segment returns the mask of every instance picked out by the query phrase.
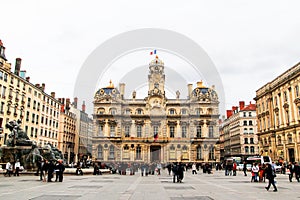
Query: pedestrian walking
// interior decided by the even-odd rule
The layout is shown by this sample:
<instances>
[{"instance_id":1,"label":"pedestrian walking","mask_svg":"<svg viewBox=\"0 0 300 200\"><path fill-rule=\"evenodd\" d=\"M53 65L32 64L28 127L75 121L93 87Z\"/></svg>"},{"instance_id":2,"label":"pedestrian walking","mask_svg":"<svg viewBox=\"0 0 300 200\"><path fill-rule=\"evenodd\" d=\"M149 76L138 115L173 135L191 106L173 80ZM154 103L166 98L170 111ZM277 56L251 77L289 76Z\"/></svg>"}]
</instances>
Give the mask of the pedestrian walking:
<instances>
[{"instance_id":1,"label":"pedestrian walking","mask_svg":"<svg viewBox=\"0 0 300 200\"><path fill-rule=\"evenodd\" d=\"M288 163L287 168L289 172L289 181L292 182L293 175L294 171L294 167L292 163L290 161L289 164Z\"/></svg>"},{"instance_id":2,"label":"pedestrian walking","mask_svg":"<svg viewBox=\"0 0 300 200\"><path fill-rule=\"evenodd\" d=\"M192 166L192 174L197 174L197 172L196 169L197 171L196 164L196 163L193 163Z\"/></svg>"},{"instance_id":3,"label":"pedestrian walking","mask_svg":"<svg viewBox=\"0 0 300 200\"><path fill-rule=\"evenodd\" d=\"M237 167L237 163L235 161L233 164L233 169L232 167L233 172L233 176L236 176Z\"/></svg>"},{"instance_id":4,"label":"pedestrian walking","mask_svg":"<svg viewBox=\"0 0 300 200\"><path fill-rule=\"evenodd\" d=\"M6 171L5 176L9 176L10 177L13 171L11 163L8 161L6 164Z\"/></svg>"},{"instance_id":5,"label":"pedestrian walking","mask_svg":"<svg viewBox=\"0 0 300 200\"><path fill-rule=\"evenodd\" d=\"M268 191L272 183L274 190L272 191L277 192L277 188L275 184L275 180L276 174L274 169L273 171L271 164L268 163L266 167L266 177L269 181L268 186L264 188Z\"/></svg>"},{"instance_id":6,"label":"pedestrian walking","mask_svg":"<svg viewBox=\"0 0 300 200\"><path fill-rule=\"evenodd\" d=\"M251 182L254 182L252 181L257 182L258 182L258 178L259 166L258 168L257 163L254 163L251 169L252 173L252 177Z\"/></svg>"},{"instance_id":7,"label":"pedestrian walking","mask_svg":"<svg viewBox=\"0 0 300 200\"><path fill-rule=\"evenodd\" d=\"M63 164L63 160L58 160L58 164L56 168L58 171L57 170L59 182L62 182L63 180L63 173L65 169L65 166Z\"/></svg>"},{"instance_id":8,"label":"pedestrian walking","mask_svg":"<svg viewBox=\"0 0 300 200\"><path fill-rule=\"evenodd\" d=\"M247 165L246 161L244 161L243 166L244 177L245 176L247 176Z\"/></svg>"},{"instance_id":9,"label":"pedestrian walking","mask_svg":"<svg viewBox=\"0 0 300 200\"><path fill-rule=\"evenodd\" d=\"M17 161L15 163L14 167L15 171L14 176L19 176L20 167L21 167L19 160L18 158Z\"/></svg>"},{"instance_id":10,"label":"pedestrian walking","mask_svg":"<svg viewBox=\"0 0 300 200\"><path fill-rule=\"evenodd\" d=\"M300 176L300 167L298 163L296 161L294 164L294 169L295 177L297 181L298 182L299 182Z\"/></svg>"}]
</instances>

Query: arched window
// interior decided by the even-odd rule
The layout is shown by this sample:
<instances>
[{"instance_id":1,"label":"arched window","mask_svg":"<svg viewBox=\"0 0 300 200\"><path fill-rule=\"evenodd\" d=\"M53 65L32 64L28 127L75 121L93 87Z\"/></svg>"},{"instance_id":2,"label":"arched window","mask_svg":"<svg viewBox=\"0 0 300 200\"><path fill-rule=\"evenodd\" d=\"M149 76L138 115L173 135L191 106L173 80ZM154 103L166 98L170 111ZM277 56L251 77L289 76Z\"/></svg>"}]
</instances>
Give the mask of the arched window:
<instances>
[{"instance_id":1,"label":"arched window","mask_svg":"<svg viewBox=\"0 0 300 200\"><path fill-rule=\"evenodd\" d=\"M109 160L114 160L115 158L115 149L113 145L111 145L109 149Z\"/></svg>"},{"instance_id":2,"label":"arched window","mask_svg":"<svg viewBox=\"0 0 300 200\"><path fill-rule=\"evenodd\" d=\"M202 148L203 147L199 146L197 148L197 158L198 160L203 159L202 156Z\"/></svg>"},{"instance_id":3,"label":"arched window","mask_svg":"<svg viewBox=\"0 0 300 200\"><path fill-rule=\"evenodd\" d=\"M185 125L181 127L182 129L182 138L186 138L187 136L187 127Z\"/></svg>"},{"instance_id":4,"label":"arched window","mask_svg":"<svg viewBox=\"0 0 300 200\"><path fill-rule=\"evenodd\" d=\"M99 108L97 111L97 113L101 115L105 113L105 109L103 108Z\"/></svg>"},{"instance_id":5,"label":"arched window","mask_svg":"<svg viewBox=\"0 0 300 200\"><path fill-rule=\"evenodd\" d=\"M249 147L247 146L245 146L245 153L249 153Z\"/></svg>"},{"instance_id":6,"label":"arched window","mask_svg":"<svg viewBox=\"0 0 300 200\"><path fill-rule=\"evenodd\" d=\"M102 145L98 145L98 153L97 158L99 159L103 159L103 149Z\"/></svg>"},{"instance_id":7,"label":"arched window","mask_svg":"<svg viewBox=\"0 0 300 200\"><path fill-rule=\"evenodd\" d=\"M248 134L248 129L246 128L244 128L244 134Z\"/></svg>"},{"instance_id":8,"label":"arched window","mask_svg":"<svg viewBox=\"0 0 300 200\"><path fill-rule=\"evenodd\" d=\"M255 153L255 151L254 146L251 146L250 148L250 152L251 154Z\"/></svg>"}]
</instances>

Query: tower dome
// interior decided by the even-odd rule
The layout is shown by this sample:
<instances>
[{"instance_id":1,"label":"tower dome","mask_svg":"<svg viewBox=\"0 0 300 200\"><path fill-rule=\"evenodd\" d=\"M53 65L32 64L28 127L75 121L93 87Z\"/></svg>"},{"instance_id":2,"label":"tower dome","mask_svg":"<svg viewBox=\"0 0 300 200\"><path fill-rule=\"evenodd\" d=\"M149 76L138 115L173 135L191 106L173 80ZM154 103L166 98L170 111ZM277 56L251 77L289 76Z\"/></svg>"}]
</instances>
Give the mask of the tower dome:
<instances>
[{"instance_id":1,"label":"tower dome","mask_svg":"<svg viewBox=\"0 0 300 200\"><path fill-rule=\"evenodd\" d=\"M164 66L164 62L160 59L159 60L158 56L156 56L155 59L152 60L149 65L152 66Z\"/></svg>"}]
</instances>

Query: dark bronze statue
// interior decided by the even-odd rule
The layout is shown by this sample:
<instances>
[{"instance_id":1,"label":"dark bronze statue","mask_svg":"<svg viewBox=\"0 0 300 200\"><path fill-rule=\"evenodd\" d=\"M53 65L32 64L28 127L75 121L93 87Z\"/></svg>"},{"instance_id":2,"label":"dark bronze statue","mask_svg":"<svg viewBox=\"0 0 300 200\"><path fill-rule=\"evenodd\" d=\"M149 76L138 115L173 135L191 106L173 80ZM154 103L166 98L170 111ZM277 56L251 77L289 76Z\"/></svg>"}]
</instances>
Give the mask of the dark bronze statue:
<instances>
[{"instance_id":1,"label":"dark bronze statue","mask_svg":"<svg viewBox=\"0 0 300 200\"><path fill-rule=\"evenodd\" d=\"M6 143L7 146L12 146L10 147L19 146L29 146L36 147L36 143L35 145L34 141L31 141L25 132L20 128L21 122L20 118L19 120L15 121L11 121L6 124L6 128L7 128L12 132L7 136L9 137Z\"/></svg>"}]
</instances>

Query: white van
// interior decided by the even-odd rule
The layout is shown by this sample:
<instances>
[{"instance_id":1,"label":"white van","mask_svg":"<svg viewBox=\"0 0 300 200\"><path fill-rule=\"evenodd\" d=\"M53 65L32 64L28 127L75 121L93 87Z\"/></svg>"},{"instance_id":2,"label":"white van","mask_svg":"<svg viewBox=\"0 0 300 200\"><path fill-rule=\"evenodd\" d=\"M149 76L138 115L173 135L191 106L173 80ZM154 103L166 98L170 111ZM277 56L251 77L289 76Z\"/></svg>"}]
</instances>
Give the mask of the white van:
<instances>
[{"instance_id":1,"label":"white van","mask_svg":"<svg viewBox=\"0 0 300 200\"><path fill-rule=\"evenodd\" d=\"M256 163L259 164L259 163L264 164L268 164L266 163L272 164L272 160L271 160L270 156L252 156L247 158L247 163L250 164Z\"/></svg>"}]
</instances>

